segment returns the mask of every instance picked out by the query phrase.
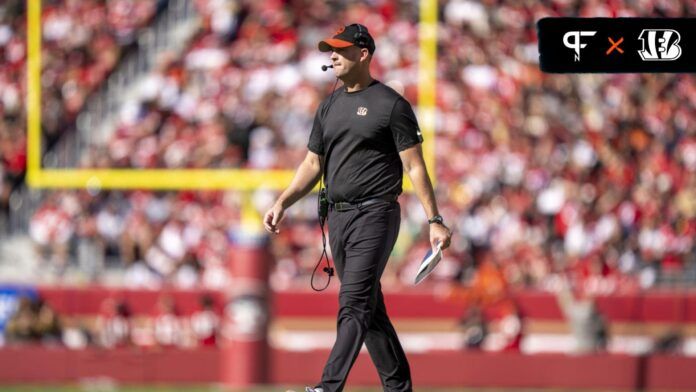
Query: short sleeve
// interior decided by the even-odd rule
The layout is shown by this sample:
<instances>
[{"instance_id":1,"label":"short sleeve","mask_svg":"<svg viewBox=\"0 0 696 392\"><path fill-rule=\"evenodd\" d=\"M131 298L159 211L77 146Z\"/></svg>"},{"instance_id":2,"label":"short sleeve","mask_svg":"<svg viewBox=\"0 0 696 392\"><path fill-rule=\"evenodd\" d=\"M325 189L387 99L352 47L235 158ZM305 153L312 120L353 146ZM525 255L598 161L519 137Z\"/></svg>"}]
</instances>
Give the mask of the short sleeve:
<instances>
[{"instance_id":1,"label":"short sleeve","mask_svg":"<svg viewBox=\"0 0 696 392\"><path fill-rule=\"evenodd\" d=\"M312 129L310 135L308 145L308 149L313 152L319 155L324 155L323 131L320 118L321 107L316 112L314 120Z\"/></svg>"},{"instance_id":2,"label":"short sleeve","mask_svg":"<svg viewBox=\"0 0 696 392\"><path fill-rule=\"evenodd\" d=\"M390 119L390 127L395 145L398 151L402 151L423 141L420 129L418 125L417 120L410 104L404 98L399 98L393 107Z\"/></svg>"}]
</instances>

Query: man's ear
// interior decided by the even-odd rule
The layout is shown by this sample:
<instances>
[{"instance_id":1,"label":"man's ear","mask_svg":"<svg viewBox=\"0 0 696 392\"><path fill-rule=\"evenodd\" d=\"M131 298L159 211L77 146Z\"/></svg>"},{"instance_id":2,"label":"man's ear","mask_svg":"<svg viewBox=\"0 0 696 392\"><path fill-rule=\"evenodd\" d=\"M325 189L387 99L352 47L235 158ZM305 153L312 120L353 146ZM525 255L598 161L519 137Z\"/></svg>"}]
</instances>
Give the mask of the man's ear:
<instances>
[{"instance_id":1,"label":"man's ear","mask_svg":"<svg viewBox=\"0 0 696 392\"><path fill-rule=\"evenodd\" d=\"M371 56L368 49L366 48L361 48L361 54L360 61L364 61L369 60L370 55Z\"/></svg>"}]
</instances>

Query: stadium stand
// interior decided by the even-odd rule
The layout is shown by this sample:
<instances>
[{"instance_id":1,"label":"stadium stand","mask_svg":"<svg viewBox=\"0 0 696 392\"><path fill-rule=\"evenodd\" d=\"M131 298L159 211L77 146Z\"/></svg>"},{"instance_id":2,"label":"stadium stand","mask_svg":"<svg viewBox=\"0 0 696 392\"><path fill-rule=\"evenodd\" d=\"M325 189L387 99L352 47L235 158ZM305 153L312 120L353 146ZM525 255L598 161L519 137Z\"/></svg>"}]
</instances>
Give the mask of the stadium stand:
<instances>
[{"instance_id":1,"label":"stadium stand","mask_svg":"<svg viewBox=\"0 0 696 392\"><path fill-rule=\"evenodd\" d=\"M534 21L542 16L565 15L596 16L693 15L689 3L615 2L611 6L553 2L548 5L504 2L498 5L452 0L443 5L439 33L437 155L452 158L437 160L438 194L446 217L455 230L455 241L436 277L442 281L470 279L476 271L474 253L487 251L511 287L536 287L558 291L560 271L596 292L614 292L696 278L693 237L696 212L691 202L695 187L693 80L692 75L545 75L538 70ZM316 40L334 27L334 20L364 20L377 38L376 75L416 102L417 33L417 7L407 2L384 1L373 7L363 5L329 6L319 2L199 2L195 4L201 15L200 28L179 57L164 57L147 77L138 94L125 104L113 132L104 145L93 145L82 154L82 167L185 167L294 168L303 154L315 107L330 88L332 77L317 71L325 59L314 48ZM36 244L52 247L58 269L69 259L78 259L80 247L94 248L139 276L138 282L169 281L188 286L207 283L208 257L224 261L224 256L208 243L232 237L238 223L238 196L234 192L200 193L103 192L95 196L82 192L65 191L52 194L31 220ZM312 203L308 202L291 216L289 228L273 241L277 259L274 283L285 287L304 280L313 265L320 236L312 215ZM385 280L397 286L408 282L423 250L423 218L416 199L406 194L402 235ZM273 197L259 190L257 208L262 211ZM39 232L56 232L49 243ZM215 275L210 281L224 282L226 278ZM92 266L91 275L97 277L99 268ZM44 211L59 210L58 218ZM303 7L312 12L296 12Z\"/></svg>"},{"instance_id":2,"label":"stadium stand","mask_svg":"<svg viewBox=\"0 0 696 392\"><path fill-rule=\"evenodd\" d=\"M49 147L69 131L76 117L93 90L101 84L118 63L121 54L131 48L138 29L150 21L156 10L156 0L141 1L121 0L106 2L92 0L86 1L50 0L43 2L42 23L43 27L42 96L42 131ZM9 0L0 5L0 51L3 61L0 70L0 88L3 92L0 107L0 148L2 156L2 188L0 192L0 204L2 212L2 229L7 230L10 194L23 185L26 163L26 115L22 97L26 96L26 54L26 1Z\"/></svg>"}]
</instances>

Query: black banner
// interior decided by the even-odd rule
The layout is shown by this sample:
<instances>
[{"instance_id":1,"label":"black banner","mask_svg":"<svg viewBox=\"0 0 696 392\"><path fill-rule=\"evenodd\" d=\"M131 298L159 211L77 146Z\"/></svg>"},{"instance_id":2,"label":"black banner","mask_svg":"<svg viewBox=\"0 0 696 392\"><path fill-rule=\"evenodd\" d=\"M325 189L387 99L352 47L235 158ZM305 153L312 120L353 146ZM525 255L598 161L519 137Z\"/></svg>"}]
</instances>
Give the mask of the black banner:
<instances>
[{"instance_id":1,"label":"black banner","mask_svg":"<svg viewBox=\"0 0 696 392\"><path fill-rule=\"evenodd\" d=\"M541 71L552 73L630 73L653 72L688 73L696 72L696 18L542 18L537 23L537 28Z\"/></svg>"}]
</instances>

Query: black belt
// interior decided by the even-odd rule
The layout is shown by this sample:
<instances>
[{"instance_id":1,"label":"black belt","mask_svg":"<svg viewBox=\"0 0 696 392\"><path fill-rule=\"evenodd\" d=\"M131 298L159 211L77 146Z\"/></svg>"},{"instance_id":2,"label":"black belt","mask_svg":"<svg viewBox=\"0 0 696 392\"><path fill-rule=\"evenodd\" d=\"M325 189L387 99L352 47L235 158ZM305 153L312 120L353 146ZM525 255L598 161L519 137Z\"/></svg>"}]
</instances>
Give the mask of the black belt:
<instances>
[{"instance_id":1,"label":"black belt","mask_svg":"<svg viewBox=\"0 0 696 392\"><path fill-rule=\"evenodd\" d=\"M360 202L331 202L329 207L338 212L342 212L360 208L366 206L376 203L380 201L394 202L398 199L396 195L384 195L378 197L367 199Z\"/></svg>"}]
</instances>

